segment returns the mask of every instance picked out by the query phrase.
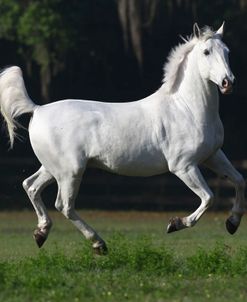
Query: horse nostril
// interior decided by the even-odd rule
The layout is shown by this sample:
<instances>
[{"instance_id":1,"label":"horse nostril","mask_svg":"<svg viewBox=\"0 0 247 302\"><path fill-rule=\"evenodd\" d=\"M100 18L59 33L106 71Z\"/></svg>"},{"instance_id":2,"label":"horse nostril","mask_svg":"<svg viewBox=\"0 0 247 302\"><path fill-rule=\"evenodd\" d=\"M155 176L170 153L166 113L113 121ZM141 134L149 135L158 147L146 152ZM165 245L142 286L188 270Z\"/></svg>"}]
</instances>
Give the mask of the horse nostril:
<instances>
[{"instance_id":1,"label":"horse nostril","mask_svg":"<svg viewBox=\"0 0 247 302\"><path fill-rule=\"evenodd\" d=\"M227 88L229 85L230 84L228 79L226 78L224 79L223 79L222 83L222 87Z\"/></svg>"},{"instance_id":2,"label":"horse nostril","mask_svg":"<svg viewBox=\"0 0 247 302\"><path fill-rule=\"evenodd\" d=\"M228 94L232 92L232 84L231 80L227 77L225 77L222 81L220 89L223 94Z\"/></svg>"}]
</instances>

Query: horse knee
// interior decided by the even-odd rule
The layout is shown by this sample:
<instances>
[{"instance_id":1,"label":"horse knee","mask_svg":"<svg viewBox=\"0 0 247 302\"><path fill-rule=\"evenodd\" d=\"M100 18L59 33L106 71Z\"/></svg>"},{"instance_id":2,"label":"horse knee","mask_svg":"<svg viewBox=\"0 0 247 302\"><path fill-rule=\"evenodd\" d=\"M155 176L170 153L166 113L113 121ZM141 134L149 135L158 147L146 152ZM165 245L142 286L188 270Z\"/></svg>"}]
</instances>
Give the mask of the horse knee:
<instances>
[{"instance_id":1,"label":"horse knee","mask_svg":"<svg viewBox=\"0 0 247 302\"><path fill-rule=\"evenodd\" d=\"M26 179L22 182L22 186L27 193L29 187L28 182L28 180Z\"/></svg>"}]
</instances>

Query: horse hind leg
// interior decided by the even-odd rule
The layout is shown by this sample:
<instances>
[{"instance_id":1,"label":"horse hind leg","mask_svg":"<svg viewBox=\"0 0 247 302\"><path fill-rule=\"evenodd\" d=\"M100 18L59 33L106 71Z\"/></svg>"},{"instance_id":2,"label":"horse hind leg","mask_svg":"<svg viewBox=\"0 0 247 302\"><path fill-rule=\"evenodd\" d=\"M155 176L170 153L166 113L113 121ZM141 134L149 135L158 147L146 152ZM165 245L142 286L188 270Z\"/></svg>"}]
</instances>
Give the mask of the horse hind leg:
<instances>
[{"instance_id":1,"label":"horse hind leg","mask_svg":"<svg viewBox=\"0 0 247 302\"><path fill-rule=\"evenodd\" d=\"M33 206L35 211L38 218L38 224L33 236L39 248L43 245L47 238L51 227L52 226L52 222L49 216L45 206L40 195L42 190L49 184L53 182L54 180L53 176L42 166L35 174L23 181L23 186Z\"/></svg>"},{"instance_id":2,"label":"horse hind leg","mask_svg":"<svg viewBox=\"0 0 247 302\"><path fill-rule=\"evenodd\" d=\"M84 235L87 240L91 240L93 249L96 254L103 255L107 253L107 248L105 243L103 239L97 234L95 230L79 217L75 210L75 200L78 193L79 188L82 176L82 172L73 173L69 176L69 172L66 172L66 175L64 175L57 180L58 184L58 192L56 201L55 206L66 218L70 220L75 227Z\"/></svg>"}]
</instances>

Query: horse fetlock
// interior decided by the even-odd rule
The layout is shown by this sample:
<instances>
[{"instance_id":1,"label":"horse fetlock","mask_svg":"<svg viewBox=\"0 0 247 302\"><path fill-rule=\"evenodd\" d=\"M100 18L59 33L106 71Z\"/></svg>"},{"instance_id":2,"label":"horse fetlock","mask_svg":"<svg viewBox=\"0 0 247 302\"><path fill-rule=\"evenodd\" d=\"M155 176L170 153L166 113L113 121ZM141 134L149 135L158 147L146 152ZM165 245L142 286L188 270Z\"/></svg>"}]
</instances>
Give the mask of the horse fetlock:
<instances>
[{"instance_id":1,"label":"horse fetlock","mask_svg":"<svg viewBox=\"0 0 247 302\"><path fill-rule=\"evenodd\" d=\"M94 253L97 255L105 255L109 252L108 251L106 244L103 240L98 241L94 242L92 246L93 248Z\"/></svg>"},{"instance_id":2,"label":"horse fetlock","mask_svg":"<svg viewBox=\"0 0 247 302\"><path fill-rule=\"evenodd\" d=\"M233 219L237 220L241 220L242 216L245 214L246 210L244 207L241 207L241 208L237 206L234 206L232 210L231 211L231 216L236 217Z\"/></svg>"},{"instance_id":3,"label":"horse fetlock","mask_svg":"<svg viewBox=\"0 0 247 302\"><path fill-rule=\"evenodd\" d=\"M53 223L52 222L51 220L46 220L46 221L39 224L38 223L37 229L38 229L45 234L49 235L47 234L49 233Z\"/></svg>"}]
</instances>

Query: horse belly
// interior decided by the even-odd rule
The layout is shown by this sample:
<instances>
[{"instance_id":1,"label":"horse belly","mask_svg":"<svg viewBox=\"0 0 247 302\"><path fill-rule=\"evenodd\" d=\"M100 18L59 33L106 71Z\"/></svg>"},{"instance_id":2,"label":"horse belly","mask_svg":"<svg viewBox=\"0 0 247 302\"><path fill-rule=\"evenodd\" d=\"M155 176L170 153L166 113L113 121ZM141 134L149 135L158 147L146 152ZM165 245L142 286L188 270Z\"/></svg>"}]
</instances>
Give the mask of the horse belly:
<instances>
[{"instance_id":1,"label":"horse belly","mask_svg":"<svg viewBox=\"0 0 247 302\"><path fill-rule=\"evenodd\" d=\"M158 153L144 153L140 154L132 155L126 153L118 154L103 154L105 155L100 157L94 158L89 161L88 166L94 167L109 171L120 175L131 176L143 176L143 177L156 175L161 174L167 171L168 167L163 155Z\"/></svg>"}]
</instances>

